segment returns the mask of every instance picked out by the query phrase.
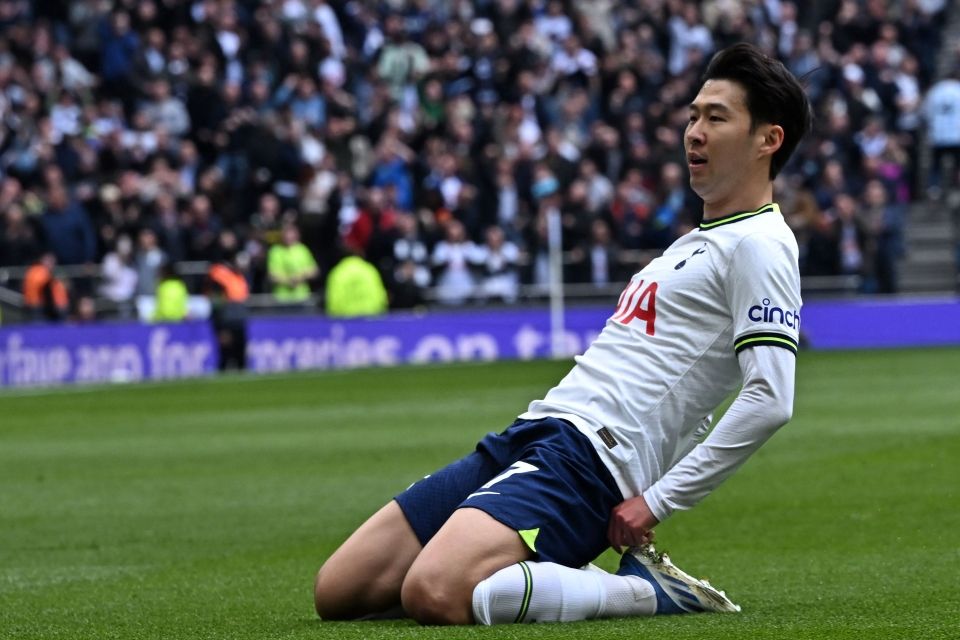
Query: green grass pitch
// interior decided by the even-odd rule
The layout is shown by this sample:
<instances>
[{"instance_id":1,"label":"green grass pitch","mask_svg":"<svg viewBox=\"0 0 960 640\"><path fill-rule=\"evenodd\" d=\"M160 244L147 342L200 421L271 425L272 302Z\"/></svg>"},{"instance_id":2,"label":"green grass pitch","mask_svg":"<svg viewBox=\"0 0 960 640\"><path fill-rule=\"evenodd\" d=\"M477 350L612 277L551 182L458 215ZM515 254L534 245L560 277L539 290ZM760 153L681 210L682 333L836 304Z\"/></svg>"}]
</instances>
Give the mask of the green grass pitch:
<instances>
[{"instance_id":1,"label":"green grass pitch","mask_svg":"<svg viewBox=\"0 0 960 640\"><path fill-rule=\"evenodd\" d=\"M931 350L800 354L796 417L735 476L695 510L675 516L658 529L658 539L682 568L711 579L743 606L744 613L492 628L421 628L408 621L381 623L323 623L312 612L313 571L350 531L398 490L469 449L484 432L500 429L566 372L569 362L546 362L443 366L263 377L238 376L202 381L0 394L0 638L287 638L310 639L395 638L656 638L783 638L928 639L960 637L960 349ZM600 563L611 568L615 557L606 554Z\"/></svg>"}]
</instances>

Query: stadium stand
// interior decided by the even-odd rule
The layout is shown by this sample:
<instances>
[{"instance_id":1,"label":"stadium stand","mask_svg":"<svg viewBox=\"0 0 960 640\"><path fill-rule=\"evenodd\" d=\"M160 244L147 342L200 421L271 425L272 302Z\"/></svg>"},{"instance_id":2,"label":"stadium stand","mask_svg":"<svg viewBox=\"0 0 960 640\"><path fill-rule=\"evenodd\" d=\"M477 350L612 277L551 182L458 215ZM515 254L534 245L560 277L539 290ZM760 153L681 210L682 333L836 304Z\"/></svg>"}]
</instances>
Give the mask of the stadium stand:
<instances>
[{"instance_id":1,"label":"stadium stand","mask_svg":"<svg viewBox=\"0 0 960 640\"><path fill-rule=\"evenodd\" d=\"M891 294L901 289L900 273L911 212L933 182L917 172L923 143L937 144L925 132L924 96L958 59L941 48L944 22L954 19L943 0L804 2L781 1L590 0L115 0L1 0L0 5L0 297L6 321L17 320L27 269L43 251L53 252L75 316L128 317L138 296L153 295L161 268L172 266L195 296L204 293L210 266L227 261L249 281L249 306L275 308L268 256L291 225L320 267L306 302L316 312L326 276L344 255L360 253L379 269L394 306L524 300L543 293L545 215L560 211L570 295L607 294L698 220L699 204L684 182L680 137L698 75L714 50L741 39L757 43L804 79L817 110L817 129L778 180L779 198L802 247L801 267L808 290ZM940 227L919 234L943 236L950 223L938 218Z\"/></svg>"}]
</instances>

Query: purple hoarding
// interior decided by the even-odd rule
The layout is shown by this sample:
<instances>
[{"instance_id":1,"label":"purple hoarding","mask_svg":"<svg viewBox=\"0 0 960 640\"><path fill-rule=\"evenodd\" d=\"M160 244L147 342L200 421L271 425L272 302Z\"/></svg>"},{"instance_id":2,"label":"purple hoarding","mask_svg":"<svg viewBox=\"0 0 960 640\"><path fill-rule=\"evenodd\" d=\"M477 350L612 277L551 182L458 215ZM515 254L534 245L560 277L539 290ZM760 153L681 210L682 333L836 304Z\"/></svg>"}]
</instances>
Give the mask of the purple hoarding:
<instances>
[{"instance_id":1,"label":"purple hoarding","mask_svg":"<svg viewBox=\"0 0 960 640\"><path fill-rule=\"evenodd\" d=\"M960 299L904 299L806 303L802 311L802 327L811 347L817 349L846 349L960 345Z\"/></svg>"},{"instance_id":2,"label":"purple hoarding","mask_svg":"<svg viewBox=\"0 0 960 640\"><path fill-rule=\"evenodd\" d=\"M0 329L0 386L17 387L112 381L131 381L194 377L213 373L217 368L218 353L210 325L204 321L170 325L112 324L98 325L31 325Z\"/></svg>"},{"instance_id":3,"label":"purple hoarding","mask_svg":"<svg viewBox=\"0 0 960 640\"><path fill-rule=\"evenodd\" d=\"M474 311L440 312L427 315L396 315L383 318L340 321L310 317L282 318L254 318L248 325L247 368L258 372L378 366L412 363L508 359L529 359L550 357L549 315L546 310L479 310ZM565 351L570 354L582 352L598 333L609 313L609 309L568 309L566 314Z\"/></svg>"},{"instance_id":4,"label":"purple hoarding","mask_svg":"<svg viewBox=\"0 0 960 640\"><path fill-rule=\"evenodd\" d=\"M247 369L257 372L384 366L414 363L546 358L552 354L547 309L466 309L422 315L402 314L379 318L338 321L319 317L253 318L248 325ZM208 322L169 325L32 325L0 329L0 387L18 387L90 382L152 380L206 375L215 372L218 354L213 332ZM802 309L802 331L813 349L841 349L960 345L960 302L956 299L920 300L809 302ZM602 328L613 307L568 308L565 317L564 354L581 353Z\"/></svg>"},{"instance_id":5,"label":"purple hoarding","mask_svg":"<svg viewBox=\"0 0 960 640\"><path fill-rule=\"evenodd\" d=\"M344 368L430 362L542 358L551 356L548 310L479 310L396 316L372 319L336 321L318 317L256 318L249 323L248 369L259 372ZM960 345L960 303L955 298L925 301L903 299L891 301L810 302L802 310L802 330L813 349L877 348L948 345ZM602 328L613 307L568 308L565 318L564 352L571 355L582 352Z\"/></svg>"}]
</instances>

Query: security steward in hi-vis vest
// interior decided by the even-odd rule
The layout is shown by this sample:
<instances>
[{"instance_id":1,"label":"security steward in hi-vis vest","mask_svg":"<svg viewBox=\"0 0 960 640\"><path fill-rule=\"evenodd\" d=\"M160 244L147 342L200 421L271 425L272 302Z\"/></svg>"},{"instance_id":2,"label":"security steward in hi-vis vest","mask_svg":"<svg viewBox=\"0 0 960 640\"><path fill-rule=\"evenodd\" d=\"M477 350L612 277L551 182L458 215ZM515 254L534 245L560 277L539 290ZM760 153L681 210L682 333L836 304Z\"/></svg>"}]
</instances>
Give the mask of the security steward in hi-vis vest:
<instances>
[{"instance_id":1,"label":"security steward in hi-vis vest","mask_svg":"<svg viewBox=\"0 0 960 640\"><path fill-rule=\"evenodd\" d=\"M214 303L213 320L218 339L220 351L219 369L233 368L242 369L245 364L246 322L248 314L247 303L249 296L249 284L234 254L230 259L215 263L209 268L207 276L207 291Z\"/></svg>"}]
</instances>

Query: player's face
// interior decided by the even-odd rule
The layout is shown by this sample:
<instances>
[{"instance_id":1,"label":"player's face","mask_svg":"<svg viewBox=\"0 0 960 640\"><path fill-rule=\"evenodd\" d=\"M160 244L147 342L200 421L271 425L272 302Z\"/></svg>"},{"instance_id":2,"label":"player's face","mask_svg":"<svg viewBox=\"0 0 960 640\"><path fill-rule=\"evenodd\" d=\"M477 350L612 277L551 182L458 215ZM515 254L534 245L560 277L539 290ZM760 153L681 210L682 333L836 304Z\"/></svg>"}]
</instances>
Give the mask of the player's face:
<instances>
[{"instance_id":1,"label":"player's face","mask_svg":"<svg viewBox=\"0 0 960 640\"><path fill-rule=\"evenodd\" d=\"M728 201L736 201L748 181L756 180L759 169L767 170L758 164L761 135L750 130L751 120L747 107L745 90L738 84L727 80L713 79L706 82L690 106L690 118L684 135L684 146L687 158L691 187L707 204L722 205Z\"/></svg>"}]
</instances>

